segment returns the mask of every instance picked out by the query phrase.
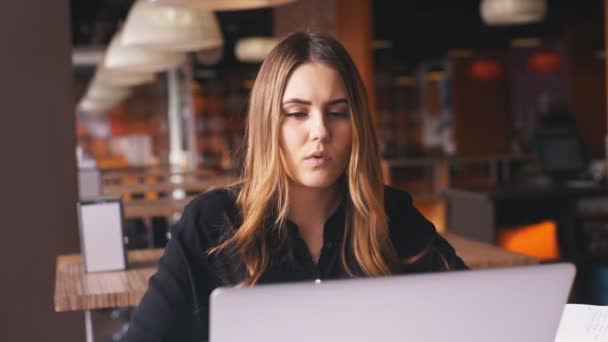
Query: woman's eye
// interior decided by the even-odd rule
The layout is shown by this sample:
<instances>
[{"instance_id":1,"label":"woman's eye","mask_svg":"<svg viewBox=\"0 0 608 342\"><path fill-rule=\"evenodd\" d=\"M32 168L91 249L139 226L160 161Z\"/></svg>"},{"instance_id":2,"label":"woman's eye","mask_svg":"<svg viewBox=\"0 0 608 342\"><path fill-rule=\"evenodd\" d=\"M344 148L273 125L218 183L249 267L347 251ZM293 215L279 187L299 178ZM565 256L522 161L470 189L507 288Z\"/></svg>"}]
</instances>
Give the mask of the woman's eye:
<instances>
[{"instance_id":1,"label":"woman's eye","mask_svg":"<svg viewBox=\"0 0 608 342\"><path fill-rule=\"evenodd\" d=\"M331 112L330 111L329 116L333 117L340 118L348 117L349 114L346 112L339 112L335 111L337 112Z\"/></svg>"},{"instance_id":2,"label":"woman's eye","mask_svg":"<svg viewBox=\"0 0 608 342\"><path fill-rule=\"evenodd\" d=\"M289 117L293 117L298 118L306 116L306 113L302 112L289 112L285 114L285 115Z\"/></svg>"}]
</instances>

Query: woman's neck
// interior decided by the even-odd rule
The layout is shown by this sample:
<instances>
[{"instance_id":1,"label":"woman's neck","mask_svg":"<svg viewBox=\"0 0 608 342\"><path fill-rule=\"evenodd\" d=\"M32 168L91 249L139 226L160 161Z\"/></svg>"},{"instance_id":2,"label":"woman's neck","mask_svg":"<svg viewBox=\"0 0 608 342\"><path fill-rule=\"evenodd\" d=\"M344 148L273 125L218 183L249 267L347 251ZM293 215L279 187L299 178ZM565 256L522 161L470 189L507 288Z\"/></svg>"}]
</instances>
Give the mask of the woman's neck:
<instances>
[{"instance_id":1,"label":"woman's neck","mask_svg":"<svg viewBox=\"0 0 608 342\"><path fill-rule=\"evenodd\" d=\"M289 206L288 219L300 227L300 230L304 229L308 230L317 227L323 228L324 224L340 204L342 195L339 183L329 188L322 189L305 187L294 183L290 183L289 194Z\"/></svg>"}]
</instances>

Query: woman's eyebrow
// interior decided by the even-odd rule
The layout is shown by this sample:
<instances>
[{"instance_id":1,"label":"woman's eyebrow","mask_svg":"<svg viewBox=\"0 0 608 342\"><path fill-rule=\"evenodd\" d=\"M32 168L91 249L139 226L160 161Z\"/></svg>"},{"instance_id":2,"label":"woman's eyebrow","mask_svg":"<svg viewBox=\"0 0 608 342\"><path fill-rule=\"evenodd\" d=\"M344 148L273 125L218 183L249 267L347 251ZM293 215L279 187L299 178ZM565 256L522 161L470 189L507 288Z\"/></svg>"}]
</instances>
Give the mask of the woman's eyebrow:
<instances>
[{"instance_id":1,"label":"woman's eyebrow","mask_svg":"<svg viewBox=\"0 0 608 342\"><path fill-rule=\"evenodd\" d=\"M290 99L283 101L283 105L295 103L293 104L296 104L310 105L313 104L309 101L304 100L296 98L291 98L293 99Z\"/></svg>"},{"instance_id":2,"label":"woman's eyebrow","mask_svg":"<svg viewBox=\"0 0 608 342\"><path fill-rule=\"evenodd\" d=\"M345 98L340 98L336 99L329 101L325 104L325 106L329 106L337 104L339 104L343 103L348 105L348 100Z\"/></svg>"},{"instance_id":3,"label":"woman's eyebrow","mask_svg":"<svg viewBox=\"0 0 608 342\"><path fill-rule=\"evenodd\" d=\"M296 98L292 98L284 101L283 100L283 105L295 103L293 104L296 104L310 105L313 104L309 101L301 99ZM325 106L329 106L337 104L342 104L340 103L348 104L348 100L345 98L337 98L339 99L334 99L329 101L325 103Z\"/></svg>"}]
</instances>

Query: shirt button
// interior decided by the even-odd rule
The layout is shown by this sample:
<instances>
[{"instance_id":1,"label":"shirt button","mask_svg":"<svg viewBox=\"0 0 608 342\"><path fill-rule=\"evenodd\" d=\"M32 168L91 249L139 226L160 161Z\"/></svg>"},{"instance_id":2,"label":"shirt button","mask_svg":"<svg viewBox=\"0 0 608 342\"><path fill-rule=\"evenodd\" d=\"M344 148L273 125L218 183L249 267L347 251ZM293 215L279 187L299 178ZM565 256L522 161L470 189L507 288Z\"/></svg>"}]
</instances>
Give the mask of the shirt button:
<instances>
[{"instance_id":1,"label":"shirt button","mask_svg":"<svg viewBox=\"0 0 608 342\"><path fill-rule=\"evenodd\" d=\"M327 242L329 243L326 243L325 247L328 249L330 249L334 246L333 245L331 242Z\"/></svg>"}]
</instances>

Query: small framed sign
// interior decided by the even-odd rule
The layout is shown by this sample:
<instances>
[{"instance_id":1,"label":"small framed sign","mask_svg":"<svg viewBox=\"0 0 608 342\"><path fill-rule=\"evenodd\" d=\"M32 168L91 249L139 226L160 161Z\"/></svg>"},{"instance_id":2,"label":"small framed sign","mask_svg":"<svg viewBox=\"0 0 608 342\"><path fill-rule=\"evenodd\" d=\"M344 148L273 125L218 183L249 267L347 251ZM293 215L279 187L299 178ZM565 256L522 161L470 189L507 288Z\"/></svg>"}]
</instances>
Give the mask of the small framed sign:
<instances>
[{"instance_id":1,"label":"small framed sign","mask_svg":"<svg viewBox=\"0 0 608 342\"><path fill-rule=\"evenodd\" d=\"M123 205L120 198L111 198L102 197L78 201L78 210L81 246L84 267L86 272L91 272L121 270L126 268L127 262L124 239L123 222Z\"/></svg>"}]
</instances>

